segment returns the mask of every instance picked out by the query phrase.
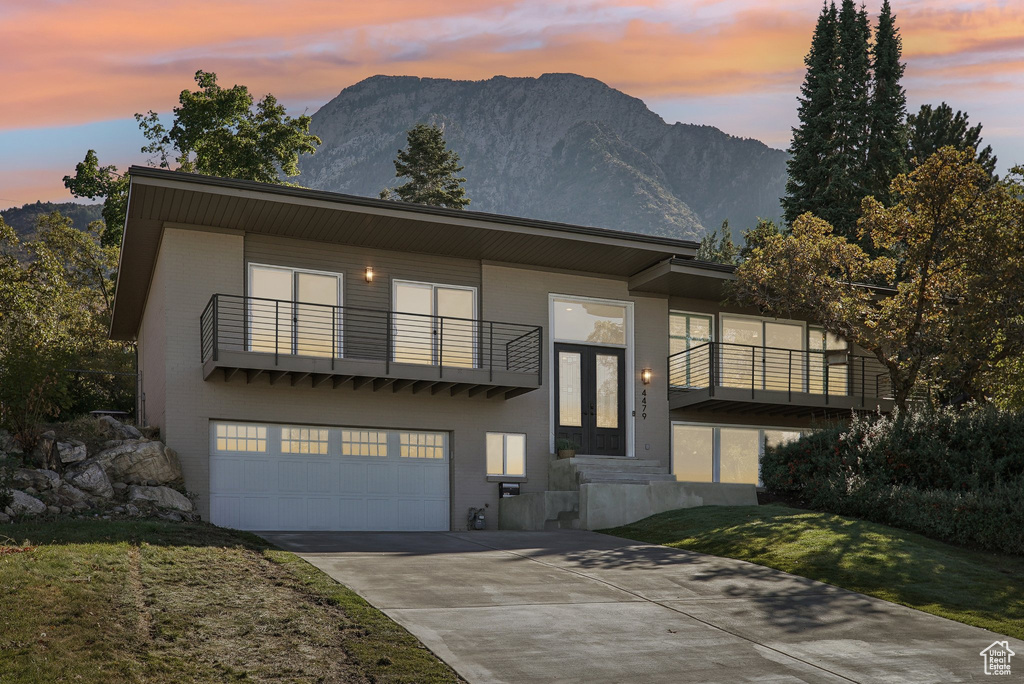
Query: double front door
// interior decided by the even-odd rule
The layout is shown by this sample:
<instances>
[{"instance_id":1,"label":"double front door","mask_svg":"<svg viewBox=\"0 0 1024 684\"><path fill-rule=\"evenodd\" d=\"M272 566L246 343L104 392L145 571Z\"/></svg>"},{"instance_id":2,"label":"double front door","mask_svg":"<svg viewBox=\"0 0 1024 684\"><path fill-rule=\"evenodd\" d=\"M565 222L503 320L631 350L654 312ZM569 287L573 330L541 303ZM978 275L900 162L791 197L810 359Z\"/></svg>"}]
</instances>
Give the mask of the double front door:
<instances>
[{"instance_id":1,"label":"double front door","mask_svg":"<svg viewBox=\"0 0 1024 684\"><path fill-rule=\"evenodd\" d=\"M621 456L626 454L625 407L625 350L607 347L567 344L556 344L554 348L555 358L555 387L556 439L569 439L576 443L579 454Z\"/></svg>"}]
</instances>

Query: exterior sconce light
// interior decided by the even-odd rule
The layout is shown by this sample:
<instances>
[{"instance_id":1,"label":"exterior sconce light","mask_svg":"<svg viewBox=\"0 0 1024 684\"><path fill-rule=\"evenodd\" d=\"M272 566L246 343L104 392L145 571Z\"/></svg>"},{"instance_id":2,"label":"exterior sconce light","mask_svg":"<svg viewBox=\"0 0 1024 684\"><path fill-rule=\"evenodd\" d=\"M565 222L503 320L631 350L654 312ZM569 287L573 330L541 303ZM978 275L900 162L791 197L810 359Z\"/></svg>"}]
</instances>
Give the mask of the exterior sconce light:
<instances>
[{"instance_id":1,"label":"exterior sconce light","mask_svg":"<svg viewBox=\"0 0 1024 684\"><path fill-rule=\"evenodd\" d=\"M648 385L651 383L653 372L651 368L643 368L641 372L641 380L644 385Z\"/></svg>"},{"instance_id":2,"label":"exterior sconce light","mask_svg":"<svg viewBox=\"0 0 1024 684\"><path fill-rule=\"evenodd\" d=\"M374 276L373 266L367 266L365 270L365 279L367 283L372 283Z\"/></svg>"}]
</instances>

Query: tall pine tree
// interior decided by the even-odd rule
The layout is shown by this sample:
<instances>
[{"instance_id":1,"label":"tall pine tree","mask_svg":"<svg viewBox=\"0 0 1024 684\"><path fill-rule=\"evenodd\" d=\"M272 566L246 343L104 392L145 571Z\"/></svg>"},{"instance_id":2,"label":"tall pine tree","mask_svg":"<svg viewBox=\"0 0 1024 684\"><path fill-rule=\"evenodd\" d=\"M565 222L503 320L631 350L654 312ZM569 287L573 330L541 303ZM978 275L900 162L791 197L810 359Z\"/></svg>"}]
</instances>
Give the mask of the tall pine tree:
<instances>
[{"instance_id":1,"label":"tall pine tree","mask_svg":"<svg viewBox=\"0 0 1024 684\"><path fill-rule=\"evenodd\" d=\"M799 125L793 129L793 140L789 150L791 156L787 162L788 176L785 196L782 201L786 222L791 223L799 216L807 212L823 215L829 202L829 193L837 166L835 142L839 111L837 100L839 81L838 26L836 7L833 3L824 5L818 19L809 51L805 59L807 69L798 102Z\"/></svg>"},{"instance_id":2,"label":"tall pine tree","mask_svg":"<svg viewBox=\"0 0 1024 684\"><path fill-rule=\"evenodd\" d=\"M467 178L456 176L464 167L459 164L459 155L446 147L443 130L440 126L420 123L407 132L407 148L399 151L394 162L397 177L405 177L409 179L406 183L393 189L387 188L381 191L379 197L383 199L398 199L402 201L462 210L470 203L463 185Z\"/></svg>"},{"instance_id":3,"label":"tall pine tree","mask_svg":"<svg viewBox=\"0 0 1024 684\"><path fill-rule=\"evenodd\" d=\"M889 0L883 0L872 52L873 87L870 110L871 120L867 159L867 192L885 204L890 201L889 187L893 178L906 171L907 132L904 123L906 116L906 94L900 83L905 67L901 62L902 43Z\"/></svg>"},{"instance_id":4,"label":"tall pine tree","mask_svg":"<svg viewBox=\"0 0 1024 684\"><path fill-rule=\"evenodd\" d=\"M833 172L833 183L828 194L828 205L820 216L832 224L840 234L853 238L856 233L856 220L859 215L860 201L866 193L866 160L870 125L869 100L870 67L869 48L870 29L866 10L856 8L853 0L843 0L838 16L839 62L839 87L837 99L839 114L836 135L836 167Z\"/></svg>"}]
</instances>

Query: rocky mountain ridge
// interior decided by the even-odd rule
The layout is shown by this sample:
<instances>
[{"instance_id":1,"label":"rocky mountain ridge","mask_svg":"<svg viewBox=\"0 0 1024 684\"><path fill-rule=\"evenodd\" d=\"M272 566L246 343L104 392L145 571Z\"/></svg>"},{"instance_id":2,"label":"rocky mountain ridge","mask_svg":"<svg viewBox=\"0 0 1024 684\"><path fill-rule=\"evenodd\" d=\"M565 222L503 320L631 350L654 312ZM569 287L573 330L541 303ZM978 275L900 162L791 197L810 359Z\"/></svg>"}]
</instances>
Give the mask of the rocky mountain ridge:
<instances>
[{"instance_id":1,"label":"rocky mountain ridge","mask_svg":"<svg viewBox=\"0 0 1024 684\"><path fill-rule=\"evenodd\" d=\"M300 183L308 187L373 197L384 187L396 185L392 160L405 143L405 132L419 121L443 125L449 146L460 154L474 210L693 239L728 219L735 235L753 226L758 217L778 218L786 177L786 153L755 140L735 137L710 126L666 122L641 101L595 80L571 74L546 74L538 78L495 77L481 82L399 76L375 76L348 87L313 115L311 130L325 141L316 154L302 159Z\"/></svg>"}]
</instances>

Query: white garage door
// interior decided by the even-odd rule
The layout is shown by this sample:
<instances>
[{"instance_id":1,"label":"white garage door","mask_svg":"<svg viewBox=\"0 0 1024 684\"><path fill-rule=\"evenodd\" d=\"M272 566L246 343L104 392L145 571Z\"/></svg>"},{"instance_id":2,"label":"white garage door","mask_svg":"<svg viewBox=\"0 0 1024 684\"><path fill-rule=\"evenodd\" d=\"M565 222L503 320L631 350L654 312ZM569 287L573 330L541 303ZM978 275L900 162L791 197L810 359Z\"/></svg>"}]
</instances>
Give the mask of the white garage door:
<instances>
[{"instance_id":1,"label":"white garage door","mask_svg":"<svg viewBox=\"0 0 1024 684\"><path fill-rule=\"evenodd\" d=\"M406 531L449 530L448 438L445 432L371 430L341 427L334 428L217 421L210 424L210 487L211 521L217 525L246 530L340 530Z\"/></svg>"}]
</instances>

